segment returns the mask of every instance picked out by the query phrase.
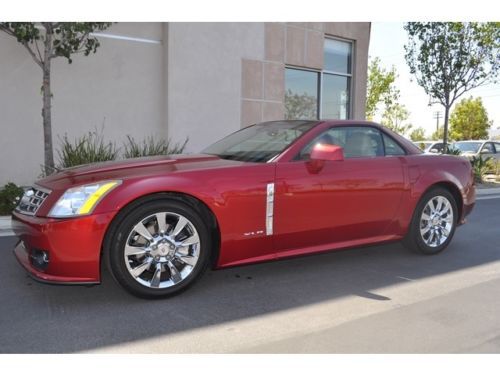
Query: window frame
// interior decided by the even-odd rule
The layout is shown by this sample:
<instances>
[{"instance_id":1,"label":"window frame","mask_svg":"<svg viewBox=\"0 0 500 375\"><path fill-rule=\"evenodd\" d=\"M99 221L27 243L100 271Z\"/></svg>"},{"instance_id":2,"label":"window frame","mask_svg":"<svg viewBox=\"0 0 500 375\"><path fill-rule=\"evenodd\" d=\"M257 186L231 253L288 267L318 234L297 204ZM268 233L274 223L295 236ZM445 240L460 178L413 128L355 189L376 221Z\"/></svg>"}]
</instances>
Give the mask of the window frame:
<instances>
[{"instance_id":1,"label":"window frame","mask_svg":"<svg viewBox=\"0 0 500 375\"><path fill-rule=\"evenodd\" d=\"M346 73L331 71L323 69L317 69L305 67L286 64L284 70L289 69L312 72L317 73L317 118L314 120L322 120L323 108L322 102L324 75L342 76L348 78L349 84L348 82L349 93L348 104L346 108L347 113L346 120L352 119L353 108L354 86L354 76L355 60L356 58L355 53L356 49L354 40L347 39L328 35L324 36L323 41L329 39L349 43L351 48L350 71L352 73ZM286 78L285 80L285 93L286 91ZM323 55L324 53L324 44L323 46Z\"/></svg>"},{"instance_id":2,"label":"window frame","mask_svg":"<svg viewBox=\"0 0 500 375\"><path fill-rule=\"evenodd\" d=\"M332 129L357 128L370 129L378 131L380 134L384 155L376 156L363 156L352 158L346 158L343 160L359 159L363 159L367 158L371 159L375 158L390 157L392 158L397 157L403 157L408 155L408 151L406 149L399 141L389 134L382 129L376 126L357 124L353 124L351 125L334 125L329 127L320 133L316 136L301 149L296 153L294 157L290 159L290 162L294 162L298 161L307 162L308 160L300 158L302 151L311 145L315 140L319 138L324 134L332 130ZM385 136L392 140L396 144L400 147L404 154L400 155L387 155L386 151L386 147L384 137Z\"/></svg>"},{"instance_id":3,"label":"window frame","mask_svg":"<svg viewBox=\"0 0 500 375\"><path fill-rule=\"evenodd\" d=\"M346 109L347 113L346 119L352 119L352 110L353 88L353 73L355 65L355 41L353 40L326 35L325 34L324 40L334 40L349 43L351 50L350 69L349 69L351 73L346 73L331 71L324 68L320 71L320 93L318 105L319 109L318 119L322 119L323 112L322 99L324 75L327 74L327 75L340 76L348 78L349 84L349 101ZM323 54L324 52L324 46L323 48Z\"/></svg>"},{"instance_id":4,"label":"window frame","mask_svg":"<svg viewBox=\"0 0 500 375\"><path fill-rule=\"evenodd\" d=\"M485 142L482 146L479 151L479 155L480 153L481 155L486 148L490 148L490 150L486 153L491 154L495 154L496 152L496 148L493 142Z\"/></svg>"}]
</instances>

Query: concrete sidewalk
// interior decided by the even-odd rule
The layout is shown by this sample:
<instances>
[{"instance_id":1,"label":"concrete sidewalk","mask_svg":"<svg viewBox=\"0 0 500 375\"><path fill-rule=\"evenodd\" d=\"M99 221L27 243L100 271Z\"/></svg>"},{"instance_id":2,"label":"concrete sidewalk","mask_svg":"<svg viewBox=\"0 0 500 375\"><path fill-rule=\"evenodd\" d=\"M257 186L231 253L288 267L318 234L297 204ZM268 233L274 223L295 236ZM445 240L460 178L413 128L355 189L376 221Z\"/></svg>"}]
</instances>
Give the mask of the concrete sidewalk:
<instances>
[{"instance_id":1,"label":"concrete sidewalk","mask_svg":"<svg viewBox=\"0 0 500 375\"><path fill-rule=\"evenodd\" d=\"M13 236L14 234L11 229L11 220L10 216L0 216L0 237L5 236Z\"/></svg>"},{"instance_id":2,"label":"concrete sidewalk","mask_svg":"<svg viewBox=\"0 0 500 375\"><path fill-rule=\"evenodd\" d=\"M500 187L496 187L494 188L480 188L476 189L476 195L487 195L500 194Z\"/></svg>"},{"instance_id":3,"label":"concrete sidewalk","mask_svg":"<svg viewBox=\"0 0 500 375\"><path fill-rule=\"evenodd\" d=\"M10 216L0 216L0 236L13 236L14 234L11 229L11 220ZM493 196L500 195L500 187L498 188L487 188L477 189L476 192L477 196L484 197L488 197Z\"/></svg>"}]
</instances>

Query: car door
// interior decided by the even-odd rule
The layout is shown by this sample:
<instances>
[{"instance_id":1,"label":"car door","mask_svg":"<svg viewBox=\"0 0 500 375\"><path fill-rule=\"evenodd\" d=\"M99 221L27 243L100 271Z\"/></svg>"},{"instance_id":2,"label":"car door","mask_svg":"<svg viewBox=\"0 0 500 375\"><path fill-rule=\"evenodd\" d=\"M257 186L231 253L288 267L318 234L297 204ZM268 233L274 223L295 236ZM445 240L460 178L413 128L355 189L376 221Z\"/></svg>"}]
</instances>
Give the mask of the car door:
<instances>
[{"instance_id":1,"label":"car door","mask_svg":"<svg viewBox=\"0 0 500 375\"><path fill-rule=\"evenodd\" d=\"M493 145L494 148L496 152L495 151L494 157L496 160L500 160L500 143L498 142L494 142Z\"/></svg>"},{"instance_id":2,"label":"car door","mask_svg":"<svg viewBox=\"0 0 500 375\"><path fill-rule=\"evenodd\" d=\"M277 253L286 252L295 249L353 241L382 236L393 220L400 203L404 187L403 159L404 151L394 140L388 139L385 143L392 144L392 150L384 147L384 140L387 136L374 127L360 126L332 127L314 140L299 153L294 161L277 163L275 185L274 208L274 243ZM308 155L315 143L330 143L344 147L345 160L341 161L325 161L320 171L312 170Z\"/></svg>"}]
</instances>

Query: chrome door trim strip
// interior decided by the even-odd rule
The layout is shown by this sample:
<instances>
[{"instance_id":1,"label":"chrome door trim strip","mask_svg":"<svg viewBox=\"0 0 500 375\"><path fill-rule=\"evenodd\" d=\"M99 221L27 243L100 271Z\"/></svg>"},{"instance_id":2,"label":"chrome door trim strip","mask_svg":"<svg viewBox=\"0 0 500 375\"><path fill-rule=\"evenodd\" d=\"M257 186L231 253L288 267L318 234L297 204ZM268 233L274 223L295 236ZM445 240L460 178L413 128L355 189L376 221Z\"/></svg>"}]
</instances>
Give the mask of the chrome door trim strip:
<instances>
[{"instance_id":1,"label":"chrome door trim strip","mask_svg":"<svg viewBox=\"0 0 500 375\"><path fill-rule=\"evenodd\" d=\"M273 221L274 199L274 183L268 183L267 186L266 208L266 235L272 235L273 233Z\"/></svg>"}]
</instances>

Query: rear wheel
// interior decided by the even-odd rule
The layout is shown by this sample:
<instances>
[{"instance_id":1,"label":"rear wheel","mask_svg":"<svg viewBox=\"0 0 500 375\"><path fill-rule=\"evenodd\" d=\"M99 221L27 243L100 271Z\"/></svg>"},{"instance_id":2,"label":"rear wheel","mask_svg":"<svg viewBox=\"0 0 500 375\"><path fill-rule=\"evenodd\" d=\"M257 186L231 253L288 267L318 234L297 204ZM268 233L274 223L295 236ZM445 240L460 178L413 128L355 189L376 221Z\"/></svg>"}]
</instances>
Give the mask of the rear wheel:
<instances>
[{"instance_id":1,"label":"rear wheel","mask_svg":"<svg viewBox=\"0 0 500 375\"><path fill-rule=\"evenodd\" d=\"M175 200L155 200L139 206L129 212L116 228L110 242L108 265L115 279L128 291L137 296L145 298L161 298L171 296L184 290L193 284L206 268L208 263L211 242L209 236L209 232L199 213L191 207L183 202Z\"/></svg>"},{"instance_id":2,"label":"rear wheel","mask_svg":"<svg viewBox=\"0 0 500 375\"><path fill-rule=\"evenodd\" d=\"M436 254L444 250L450 243L454 234L456 227L458 211L455 199L449 191L443 188L435 188L426 193L417 205L409 230L404 242L407 247L417 252L429 255Z\"/></svg>"}]
</instances>

